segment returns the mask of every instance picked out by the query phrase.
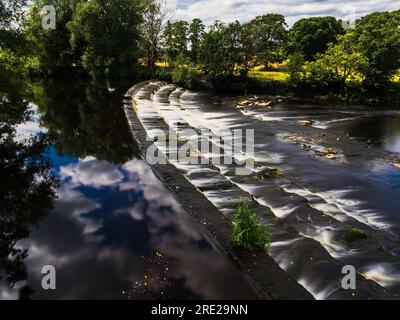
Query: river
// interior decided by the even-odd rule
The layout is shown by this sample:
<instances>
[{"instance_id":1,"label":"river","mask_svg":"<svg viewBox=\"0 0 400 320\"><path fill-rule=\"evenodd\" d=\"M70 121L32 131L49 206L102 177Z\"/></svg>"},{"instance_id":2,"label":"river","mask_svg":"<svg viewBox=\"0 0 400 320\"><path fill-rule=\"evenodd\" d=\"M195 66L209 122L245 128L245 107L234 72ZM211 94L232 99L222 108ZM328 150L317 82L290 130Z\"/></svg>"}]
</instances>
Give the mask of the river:
<instances>
[{"instance_id":1,"label":"river","mask_svg":"<svg viewBox=\"0 0 400 320\"><path fill-rule=\"evenodd\" d=\"M122 106L123 91L108 92L107 87L84 83L54 82L36 88L38 105L30 105L33 112L31 120L17 127L18 140L42 132L47 132L52 138L52 144L46 149L46 154L51 161L53 174L60 182L53 210L36 226L32 226L29 238L18 241L15 247L27 249L27 257L23 260L27 273L26 279L11 287L3 281L0 286L0 299L17 299L21 288L27 286L32 290L31 299L249 299L258 297L239 273L211 243L198 226L182 209L170 192L160 183L146 162L137 158L137 148L131 137ZM41 285L43 275L41 271L44 265L53 265L56 271L56 290L44 290Z\"/></svg>"},{"instance_id":2,"label":"river","mask_svg":"<svg viewBox=\"0 0 400 320\"><path fill-rule=\"evenodd\" d=\"M365 280L355 294L359 298L375 297L369 287L371 280L396 295L400 289L399 234L400 230L399 195L400 172L391 161L400 159L396 147L399 141L399 114L395 111L383 111L374 115L364 108L336 107L279 103L271 108L243 108L217 102L207 94L190 92L174 86L160 83L150 83L137 90L134 95L135 110L149 136L156 136L159 130L167 127L177 134L180 140L191 140L193 136L187 129L199 132L207 128L220 137L228 130L254 130L254 154L238 153L241 159L252 156L254 165L247 176L235 175L232 170L236 166L223 163L206 165L198 164L183 164L173 158L175 151L166 149L165 142L157 140L156 145L170 158L170 162L227 217L231 216L238 201L249 202L262 219L270 226L274 239L269 254L290 276L294 278L317 299L341 298L341 268L345 265L352 265ZM360 241L345 240L354 228L362 231L367 239ZM221 155L213 153L197 152L195 156L208 161ZM225 149L218 140L207 138L212 145ZM302 126L297 121L308 119L313 126ZM203 138L195 135L194 140L200 143Z\"/></svg>"},{"instance_id":3,"label":"river","mask_svg":"<svg viewBox=\"0 0 400 320\"><path fill-rule=\"evenodd\" d=\"M341 267L347 264L354 265L359 274L395 296L400 293L400 196L400 170L376 154L382 152L397 160L400 152L400 115L394 111L384 111L373 114L366 110L339 109L310 105L279 103L271 108L236 108L223 103L216 104L208 94L192 92L170 85L157 82L143 85L134 94L135 111L149 136L154 136L162 122L182 138L187 138L183 129L204 130L254 129L254 165L249 175L239 176L232 173L233 165L200 165L171 162L224 216L230 217L238 201L248 201L271 230L273 241L269 254L279 266L317 299L340 298ZM20 240L16 245L29 250L26 258L27 280L11 289L4 282L0 288L0 299L16 299L21 285L27 285L34 290L33 299L91 299L96 298L119 299L165 298L240 299L256 298L255 293L241 275L210 241L197 223L184 211L171 193L156 177L147 163L138 157L138 147L132 139L122 106L123 89L112 92L92 84L51 83L36 90L36 119L18 127L21 135L44 131L52 137L53 144L46 151L52 162L52 172L61 182L52 211L32 230L29 238ZM332 157L328 157L325 137L347 139L364 150L368 157L364 158L363 153L351 154L339 142ZM49 263L57 269L57 290L41 289L41 268ZM368 234L368 239L349 243L345 234L354 227ZM361 281L358 298L375 297L369 281ZM305 127L298 124L298 120L311 120L312 126ZM211 159L217 155L196 153L201 158ZM161 140L155 144L169 157Z\"/></svg>"}]
</instances>

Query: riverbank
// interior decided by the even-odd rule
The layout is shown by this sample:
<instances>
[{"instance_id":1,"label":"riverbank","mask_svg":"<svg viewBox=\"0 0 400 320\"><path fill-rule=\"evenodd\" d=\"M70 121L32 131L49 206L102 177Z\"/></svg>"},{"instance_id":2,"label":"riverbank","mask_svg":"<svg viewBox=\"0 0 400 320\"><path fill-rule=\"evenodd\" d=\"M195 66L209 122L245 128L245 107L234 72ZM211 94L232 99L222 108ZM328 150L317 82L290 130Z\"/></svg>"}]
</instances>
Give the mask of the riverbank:
<instances>
[{"instance_id":1,"label":"riverbank","mask_svg":"<svg viewBox=\"0 0 400 320\"><path fill-rule=\"evenodd\" d=\"M218 178L223 180L224 189L208 186L196 184L197 179L206 178L208 174L199 174L205 170L199 169L198 173L188 170L185 175L177 164L170 162L166 165L153 165L152 168L160 178L175 194L186 210L202 227L210 236L215 244L239 269L259 294L262 298L283 299L311 299L310 289L316 298L330 299L347 298L345 299L391 298L385 290L372 281L360 277L358 291L341 291L333 281L331 289L324 288L323 294L315 290L307 280L299 278L304 276L300 265L303 265L304 271L313 269L314 283L326 281L315 277L326 278L324 274L317 271L320 267L326 268L330 264L334 269L338 268L336 277L340 277L340 263L331 259L327 253L313 241L304 239L299 242L297 231L300 227L299 223L293 224L283 216L276 216L277 212L273 208L274 214L265 214L266 206L258 198L257 193L248 194L238 190L242 197L249 197L257 213L271 226L277 242L273 245L272 256L261 253L239 252L233 249L230 242L231 226L230 214L226 214L231 206L224 202L224 190L237 190L235 178L226 180L225 175ZM168 109L175 110L172 106L179 101L184 90L156 82L134 86L127 94L125 102L125 111L134 136L139 143L142 154L154 143L145 140L150 127L168 131L169 127L166 121L152 112L153 101L161 107L160 112L164 112ZM282 259L282 253L286 250L297 250L299 256L291 259L297 260L292 269ZM306 215L310 208L299 209L299 215ZM252 175L248 178L254 183L258 181L257 175ZM218 168L208 168L214 172L220 172ZM321 217L319 222L314 221L318 224L327 219ZM291 202L296 202L293 194ZM248 184L245 178L241 183ZM218 192L223 196L219 200ZM217 178L210 177L210 182ZM214 193L217 198L210 198ZM181 104L178 108L185 109ZM304 129L302 125L298 128ZM209 201L213 199L217 202Z\"/></svg>"}]
</instances>

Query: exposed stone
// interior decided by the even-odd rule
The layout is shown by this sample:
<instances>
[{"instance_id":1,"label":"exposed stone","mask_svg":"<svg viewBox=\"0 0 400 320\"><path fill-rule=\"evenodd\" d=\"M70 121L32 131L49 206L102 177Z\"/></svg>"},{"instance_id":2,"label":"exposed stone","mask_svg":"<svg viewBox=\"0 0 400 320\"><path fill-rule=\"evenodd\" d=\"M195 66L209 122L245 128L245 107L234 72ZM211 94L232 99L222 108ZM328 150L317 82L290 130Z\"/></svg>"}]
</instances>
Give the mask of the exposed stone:
<instances>
[{"instance_id":1,"label":"exposed stone","mask_svg":"<svg viewBox=\"0 0 400 320\"><path fill-rule=\"evenodd\" d=\"M313 124L314 123L310 120L298 120L297 123L303 126L309 126Z\"/></svg>"}]
</instances>

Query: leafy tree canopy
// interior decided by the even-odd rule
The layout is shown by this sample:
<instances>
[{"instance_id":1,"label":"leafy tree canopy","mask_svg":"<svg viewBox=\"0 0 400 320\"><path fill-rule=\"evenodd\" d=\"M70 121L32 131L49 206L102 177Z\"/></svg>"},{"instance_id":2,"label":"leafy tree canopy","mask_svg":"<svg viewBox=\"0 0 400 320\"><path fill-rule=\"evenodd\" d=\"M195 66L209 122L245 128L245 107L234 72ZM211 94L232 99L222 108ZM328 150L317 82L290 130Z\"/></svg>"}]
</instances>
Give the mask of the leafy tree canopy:
<instances>
[{"instance_id":1,"label":"leafy tree canopy","mask_svg":"<svg viewBox=\"0 0 400 320\"><path fill-rule=\"evenodd\" d=\"M314 17L301 19L295 23L289 32L288 51L290 53L298 52L302 53L306 60L309 61L315 60L318 53L323 53L328 47L329 43L336 41L336 37L344 32L341 22L335 19L337 18L326 16L328 17Z\"/></svg>"},{"instance_id":2,"label":"leafy tree canopy","mask_svg":"<svg viewBox=\"0 0 400 320\"><path fill-rule=\"evenodd\" d=\"M368 66L365 71L365 80L367 87L379 89L382 85L386 85L400 67L400 10L390 12L381 12L373 13L362 18L356 23L356 34L360 50L369 61Z\"/></svg>"}]
</instances>

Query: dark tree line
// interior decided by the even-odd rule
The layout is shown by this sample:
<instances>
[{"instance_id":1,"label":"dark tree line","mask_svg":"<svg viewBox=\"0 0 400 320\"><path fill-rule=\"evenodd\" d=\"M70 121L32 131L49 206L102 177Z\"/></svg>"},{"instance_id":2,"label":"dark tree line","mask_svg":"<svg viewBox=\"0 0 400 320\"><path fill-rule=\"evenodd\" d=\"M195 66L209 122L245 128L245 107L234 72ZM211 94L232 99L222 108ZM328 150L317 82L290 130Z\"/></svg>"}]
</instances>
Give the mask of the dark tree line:
<instances>
[{"instance_id":1,"label":"dark tree line","mask_svg":"<svg viewBox=\"0 0 400 320\"><path fill-rule=\"evenodd\" d=\"M12 286L26 279L27 275L23 261L27 255L26 249L14 247L18 241L29 236L31 228L46 216L53 203L57 182L51 174L49 162L43 154L48 145L48 138L44 135L22 139L16 139L16 125L30 117L24 95L28 79L29 49L26 36L17 26L22 23L25 1L13 0L0 2L0 144L0 281L4 281ZM21 297L28 297L31 291L28 287L22 287L21 292Z\"/></svg>"}]
</instances>

